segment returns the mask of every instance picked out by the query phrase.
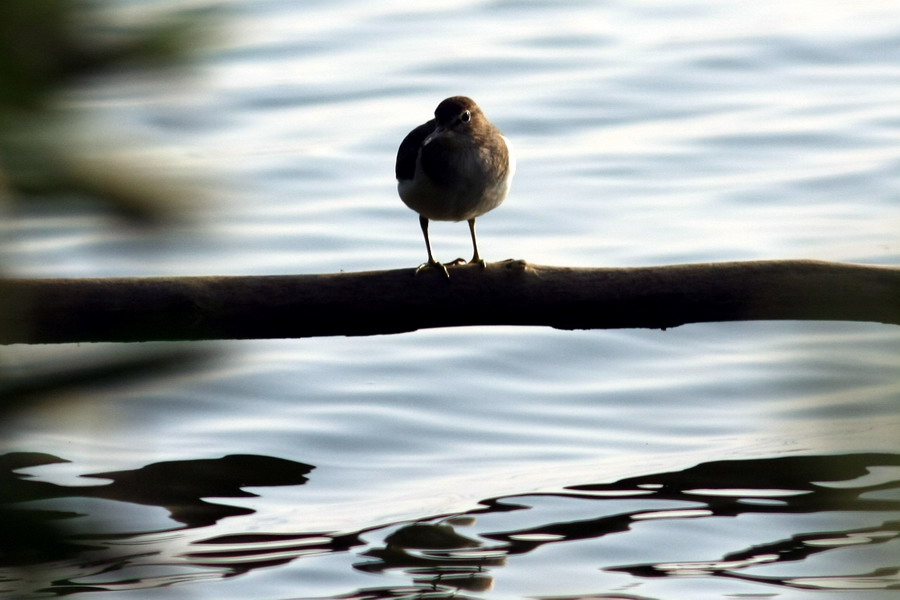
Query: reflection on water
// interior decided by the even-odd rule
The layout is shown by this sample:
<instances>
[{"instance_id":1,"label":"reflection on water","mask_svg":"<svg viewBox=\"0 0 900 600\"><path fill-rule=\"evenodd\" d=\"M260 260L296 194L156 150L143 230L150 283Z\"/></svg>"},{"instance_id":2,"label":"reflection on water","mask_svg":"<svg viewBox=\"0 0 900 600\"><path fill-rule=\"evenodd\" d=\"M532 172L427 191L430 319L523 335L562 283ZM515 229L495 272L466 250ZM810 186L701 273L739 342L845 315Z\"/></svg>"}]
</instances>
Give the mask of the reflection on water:
<instances>
[{"instance_id":1,"label":"reflection on water","mask_svg":"<svg viewBox=\"0 0 900 600\"><path fill-rule=\"evenodd\" d=\"M218 345L214 360L199 367L192 352L127 357L119 345L96 357L89 345L1 350L3 549L0 596L22 597L26 591L141 600L174 597L231 598L590 597L607 600L761 597L804 600L826 589L846 590L839 600L897 596L897 460L900 335L895 327L786 322L698 326L667 332L589 332L472 328L379 338L261 341ZM154 237L114 226L110 215L76 201L65 214L41 204L23 205L0 218L0 261L7 272L27 277L314 273L409 267L418 264L422 241L414 216L398 199L392 171L397 145L412 125L426 120L439 99L461 93L475 97L515 145L520 167L510 200L480 223L485 256L573 266L629 266L770 258L803 258L900 265L900 137L900 12L893 1L728 3L639 0L618 3L449 0L441 4L258 1L226 3L233 22L202 23L222 31L197 57L197 80L167 77L93 80L60 100L141 141L135 161L145 168L170 155L187 176L213 168L219 203L196 206L193 198L170 198L199 218ZM155 23L152 13L208 4L146 0L114 4L125 13L106 33L118 40L130 23ZM455 224L435 224L431 240L451 256L467 250ZM91 150L107 148L108 127L83 132ZM83 156L104 175L118 175L93 154Z\"/></svg>"},{"instance_id":2,"label":"reflection on water","mask_svg":"<svg viewBox=\"0 0 900 600\"><path fill-rule=\"evenodd\" d=\"M255 496L242 487L297 485L307 482L306 476L314 467L284 459L247 455L230 455L221 458L163 462L148 465L137 470L87 474L83 477L108 479L112 482L102 485L70 487L42 481L33 481L14 472L19 469L67 461L54 456L37 453L16 453L0 456L3 496L5 502L44 500L58 498L85 497L98 498L167 508L171 518L190 528L209 526L226 517L253 513L249 509L212 503L202 499L207 497L230 498Z\"/></svg>"},{"instance_id":3,"label":"reflection on water","mask_svg":"<svg viewBox=\"0 0 900 600\"><path fill-rule=\"evenodd\" d=\"M388 524L353 532L270 533L250 531L205 537L202 530L225 518L251 515L253 509L203 499L255 496L241 488L304 484L313 466L265 456L227 456L220 459L177 461L153 464L137 470L89 475L113 480L111 484L81 487L55 485L13 472L18 469L51 464L64 459L32 452L3 455L4 518L48 519L44 500L92 497L167 508L172 518L197 531L185 535L181 551L171 552L177 538L156 532L112 531L105 535L67 535L64 540L69 556L36 556L29 579L46 570L45 584L50 592L128 589L159 586L161 578L181 581L241 575L251 571L313 557L336 556L363 573L402 573L406 581L400 586L362 589L339 598L396 598L418 591L448 595L489 590L506 569L517 569L518 556L547 553L551 547L573 545L580 549L573 559L577 567L630 576L636 580L659 578L718 578L797 589L872 590L900 589L900 564L889 550L883 551L881 566L860 571L856 557L874 546L896 547L900 539L900 454L870 453L706 462L677 472L650 473L607 483L581 483L550 492L489 498L465 513ZM24 582L8 567L3 573L5 585L25 593ZM55 518L76 520L89 515L61 512L66 502L56 504ZM811 529L816 523L846 523L844 528ZM631 554L649 559L636 563L619 560ZM737 532L729 526L733 519L748 522ZM724 548L719 555L709 555L704 545ZM710 536L720 538L716 544L695 542ZM659 547L646 547L646 538L657 538ZM680 537L674 545L669 538L674 526ZM830 554L841 555L837 561L821 559ZM185 565L192 566L192 577L182 572ZM615 591L597 588L596 594ZM153 575L144 580L142 569Z\"/></svg>"},{"instance_id":4,"label":"reflection on water","mask_svg":"<svg viewBox=\"0 0 900 600\"><path fill-rule=\"evenodd\" d=\"M155 463L136 470L89 474L84 477L108 479L111 483L75 487L34 480L15 471L68 461L48 454L18 452L0 456L0 526L4 533L0 546L0 566L38 564L50 561L77 560L84 554L93 555L110 549L106 542L116 539L120 540L147 533L146 529L137 534L127 523L122 524L128 529L97 533L115 526L110 515L101 512L91 515L82 512L85 507L106 508L105 502L83 505L73 499L89 498L165 508L170 518L189 528L208 527L227 517L253 514L252 509L204 500L209 497L226 498L254 497L243 487L298 485L305 483L312 466L276 458L247 455L231 455L216 459L189 460ZM85 533L77 533L70 523L81 519L93 521ZM122 558L116 551L111 550L115 559ZM170 527L161 530L172 531L182 527Z\"/></svg>"}]
</instances>

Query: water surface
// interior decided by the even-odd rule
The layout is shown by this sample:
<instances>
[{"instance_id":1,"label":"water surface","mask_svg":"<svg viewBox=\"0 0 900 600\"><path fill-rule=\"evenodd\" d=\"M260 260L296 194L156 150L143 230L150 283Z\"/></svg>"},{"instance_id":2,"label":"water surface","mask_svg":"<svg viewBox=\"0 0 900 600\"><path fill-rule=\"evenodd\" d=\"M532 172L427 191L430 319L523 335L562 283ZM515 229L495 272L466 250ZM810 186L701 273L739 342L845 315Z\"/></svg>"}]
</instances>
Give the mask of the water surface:
<instances>
[{"instance_id":1,"label":"water surface","mask_svg":"<svg viewBox=\"0 0 900 600\"><path fill-rule=\"evenodd\" d=\"M7 347L2 355L11 397L30 407L4 414L2 485L24 500L8 507L63 526L64 544L0 573L0 591L12 597L72 594L87 598L655 598L892 598L899 585L900 331L876 324L761 322L695 325L664 331L567 332L533 328L460 328L394 336L131 346ZM473 96L514 144L520 165L509 201L479 221L481 251L490 260L521 257L537 264L627 266L797 257L900 266L900 16L892 2L777 3L594 2L444 2L439 9L389 2L231 2L189 75L97 81L71 92L69 101L142 141L142 151L175 158L180 171L211 173L214 202L195 206L196 221L153 235L125 228L112 216L90 205L68 211L32 204L16 208L2 224L2 267L22 277L310 273L413 267L425 259L417 218L397 199L392 165L399 140L446 96ZM48 385L70 369L125 363L146 350L179 369ZM469 255L465 224L434 223L431 237L439 261ZM128 3L122 10L167 8L162 0Z\"/></svg>"}]
</instances>

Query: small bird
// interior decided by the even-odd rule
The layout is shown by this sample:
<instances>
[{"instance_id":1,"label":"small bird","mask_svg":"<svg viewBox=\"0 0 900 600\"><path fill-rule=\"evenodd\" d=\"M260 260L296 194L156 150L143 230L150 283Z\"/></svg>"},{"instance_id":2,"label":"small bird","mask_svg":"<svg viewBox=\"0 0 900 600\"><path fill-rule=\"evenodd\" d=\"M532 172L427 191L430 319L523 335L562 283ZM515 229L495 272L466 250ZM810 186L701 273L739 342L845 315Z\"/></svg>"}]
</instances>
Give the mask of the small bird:
<instances>
[{"instance_id":1,"label":"small bird","mask_svg":"<svg viewBox=\"0 0 900 600\"><path fill-rule=\"evenodd\" d=\"M499 130L491 123L473 100L462 95L444 99L435 110L435 118L413 129L403 140L398 150L395 168L399 195L405 204L420 215L420 224L425 239L428 261L419 267L416 273L425 268L436 267L449 277L446 267L434 259L428 233L429 220L450 221L468 221L474 252L470 262L486 266L478 251L475 226L476 218L499 206L507 197L515 170L515 161L508 142ZM452 264L465 263L462 258Z\"/></svg>"}]
</instances>

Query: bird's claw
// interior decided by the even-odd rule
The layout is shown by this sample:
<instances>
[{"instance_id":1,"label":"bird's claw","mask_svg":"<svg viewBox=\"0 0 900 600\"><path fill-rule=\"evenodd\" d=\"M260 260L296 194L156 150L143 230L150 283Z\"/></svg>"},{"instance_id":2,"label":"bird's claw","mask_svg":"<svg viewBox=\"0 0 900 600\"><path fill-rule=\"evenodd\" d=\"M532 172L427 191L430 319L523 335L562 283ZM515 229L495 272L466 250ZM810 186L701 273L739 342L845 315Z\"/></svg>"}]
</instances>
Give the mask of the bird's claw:
<instances>
[{"instance_id":1,"label":"bird's claw","mask_svg":"<svg viewBox=\"0 0 900 600\"><path fill-rule=\"evenodd\" d=\"M513 270L521 272L525 271L530 267L526 260L520 259L515 259L511 258L499 262L508 270Z\"/></svg>"},{"instance_id":2,"label":"bird's claw","mask_svg":"<svg viewBox=\"0 0 900 600\"><path fill-rule=\"evenodd\" d=\"M466 260L462 258L458 258L448 264L451 266L468 265L476 264L478 265L483 269L485 269L487 264L485 260L479 257L474 257L470 260Z\"/></svg>"},{"instance_id":3,"label":"bird's claw","mask_svg":"<svg viewBox=\"0 0 900 600\"><path fill-rule=\"evenodd\" d=\"M431 260L419 266L415 271L415 275L418 275L422 270L430 268L436 268L443 272L443 275L447 278L449 278L449 273L445 265L437 261Z\"/></svg>"}]
</instances>

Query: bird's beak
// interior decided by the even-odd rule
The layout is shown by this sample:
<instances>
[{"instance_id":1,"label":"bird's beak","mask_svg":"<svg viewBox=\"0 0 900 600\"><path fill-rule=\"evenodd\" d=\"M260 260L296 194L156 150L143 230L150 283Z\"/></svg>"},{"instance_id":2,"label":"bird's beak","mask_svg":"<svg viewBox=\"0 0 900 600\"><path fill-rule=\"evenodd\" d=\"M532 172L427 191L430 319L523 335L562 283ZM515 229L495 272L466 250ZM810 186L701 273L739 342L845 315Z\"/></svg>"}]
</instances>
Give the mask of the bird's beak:
<instances>
[{"instance_id":1,"label":"bird's beak","mask_svg":"<svg viewBox=\"0 0 900 600\"><path fill-rule=\"evenodd\" d=\"M445 132L447 130L442 126L436 126L435 130L427 136L422 145L424 146L428 144L435 138Z\"/></svg>"}]
</instances>

